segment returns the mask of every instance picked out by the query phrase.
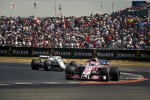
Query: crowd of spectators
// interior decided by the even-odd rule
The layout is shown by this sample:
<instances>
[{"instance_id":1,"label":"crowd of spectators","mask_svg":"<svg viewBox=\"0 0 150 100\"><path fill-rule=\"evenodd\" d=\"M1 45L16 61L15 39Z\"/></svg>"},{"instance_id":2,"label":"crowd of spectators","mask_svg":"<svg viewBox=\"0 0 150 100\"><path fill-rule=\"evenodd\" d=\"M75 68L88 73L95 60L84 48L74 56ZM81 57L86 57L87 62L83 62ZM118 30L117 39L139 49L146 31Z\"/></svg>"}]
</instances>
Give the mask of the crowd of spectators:
<instances>
[{"instance_id":1,"label":"crowd of spectators","mask_svg":"<svg viewBox=\"0 0 150 100\"><path fill-rule=\"evenodd\" d=\"M1 16L0 21L0 46L4 46L25 47L32 47L53 48L87 48L108 49L150 49L150 22L148 16L147 17L143 16L143 18L139 18L138 16L113 16L106 14L91 14L90 16L86 16L76 17L73 16L69 17L50 17L40 18L30 17L26 18L16 17L9 17ZM145 7L150 7L146 5ZM136 10L135 7L134 10Z\"/></svg>"}]
</instances>

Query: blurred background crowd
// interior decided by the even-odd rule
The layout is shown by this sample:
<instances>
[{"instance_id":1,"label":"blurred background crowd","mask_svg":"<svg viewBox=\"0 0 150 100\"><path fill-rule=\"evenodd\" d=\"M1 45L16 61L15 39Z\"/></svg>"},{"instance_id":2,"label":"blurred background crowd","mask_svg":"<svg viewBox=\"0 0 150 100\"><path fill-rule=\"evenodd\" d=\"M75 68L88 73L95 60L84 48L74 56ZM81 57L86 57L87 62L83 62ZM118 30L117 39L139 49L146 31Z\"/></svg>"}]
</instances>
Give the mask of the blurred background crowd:
<instances>
[{"instance_id":1,"label":"blurred background crowd","mask_svg":"<svg viewBox=\"0 0 150 100\"><path fill-rule=\"evenodd\" d=\"M122 49L120 50L129 49L150 49L150 20L149 16L150 12L148 11L148 15L146 16L138 16L135 14L129 14L125 15L124 13L133 13L137 11L143 10L149 10L150 8L150 4L148 3L144 5L139 7L133 7L122 10L115 12L110 15L106 14L92 14L88 16L74 17L76 16L67 17L61 16L63 17L41 17L36 18L32 16L24 18L20 17L11 17L1 16L0 21L0 46L4 46L25 47L30 47L53 48L86 48L109 49Z\"/></svg>"}]
</instances>

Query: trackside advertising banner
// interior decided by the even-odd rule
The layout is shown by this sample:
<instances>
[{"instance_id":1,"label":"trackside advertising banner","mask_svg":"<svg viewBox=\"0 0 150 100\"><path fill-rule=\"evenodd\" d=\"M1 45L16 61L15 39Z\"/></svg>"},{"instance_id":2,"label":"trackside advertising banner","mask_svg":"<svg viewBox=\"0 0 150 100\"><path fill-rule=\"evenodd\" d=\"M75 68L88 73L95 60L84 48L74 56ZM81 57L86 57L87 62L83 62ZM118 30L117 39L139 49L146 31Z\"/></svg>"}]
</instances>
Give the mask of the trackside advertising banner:
<instances>
[{"instance_id":1,"label":"trackside advertising banner","mask_svg":"<svg viewBox=\"0 0 150 100\"><path fill-rule=\"evenodd\" d=\"M83 49L65 48L41 48L23 47L12 47L0 46L0 56L7 56L30 57L38 57L40 55L46 55L61 56L63 58L81 59L89 59L93 57L97 57L101 59L118 60L133 60L146 61L150 61L150 50L105 50L87 49Z\"/></svg>"},{"instance_id":2,"label":"trackside advertising banner","mask_svg":"<svg viewBox=\"0 0 150 100\"><path fill-rule=\"evenodd\" d=\"M103 59L108 59L113 60L111 59L120 60L133 60L146 61L150 61L150 50L97 50L96 53L97 53L97 57Z\"/></svg>"},{"instance_id":3,"label":"trackside advertising banner","mask_svg":"<svg viewBox=\"0 0 150 100\"><path fill-rule=\"evenodd\" d=\"M52 55L57 56L62 56L64 58L68 58L79 59L77 58L85 59L89 59L94 56L94 52L93 54L94 50L92 49L80 49L66 48L62 49L64 48L54 48L50 51L52 51Z\"/></svg>"}]
</instances>

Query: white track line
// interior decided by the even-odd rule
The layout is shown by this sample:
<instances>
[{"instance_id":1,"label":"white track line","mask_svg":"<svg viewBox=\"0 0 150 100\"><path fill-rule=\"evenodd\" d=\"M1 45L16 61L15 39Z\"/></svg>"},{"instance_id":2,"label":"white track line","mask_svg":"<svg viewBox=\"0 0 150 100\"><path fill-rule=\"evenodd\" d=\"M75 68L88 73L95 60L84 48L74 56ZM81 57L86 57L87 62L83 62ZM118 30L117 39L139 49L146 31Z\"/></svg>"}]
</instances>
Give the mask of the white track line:
<instances>
[{"instance_id":1,"label":"white track line","mask_svg":"<svg viewBox=\"0 0 150 100\"><path fill-rule=\"evenodd\" d=\"M78 84L80 82L68 82L66 83L73 84Z\"/></svg>"},{"instance_id":2,"label":"white track line","mask_svg":"<svg viewBox=\"0 0 150 100\"><path fill-rule=\"evenodd\" d=\"M42 82L40 83L49 84L62 84L59 82Z\"/></svg>"},{"instance_id":3,"label":"white track line","mask_svg":"<svg viewBox=\"0 0 150 100\"><path fill-rule=\"evenodd\" d=\"M31 82L15 82L11 84L19 85L23 85L34 84Z\"/></svg>"},{"instance_id":4,"label":"white track line","mask_svg":"<svg viewBox=\"0 0 150 100\"><path fill-rule=\"evenodd\" d=\"M0 86L5 86L14 85L12 84L5 84L1 83Z\"/></svg>"},{"instance_id":5,"label":"white track line","mask_svg":"<svg viewBox=\"0 0 150 100\"><path fill-rule=\"evenodd\" d=\"M44 85L48 84L46 85L50 84L54 84L52 85L59 84L78 84L80 82L71 81L73 82L18 82L4 83L0 83L0 86L13 85L43 85L46 84Z\"/></svg>"}]
</instances>

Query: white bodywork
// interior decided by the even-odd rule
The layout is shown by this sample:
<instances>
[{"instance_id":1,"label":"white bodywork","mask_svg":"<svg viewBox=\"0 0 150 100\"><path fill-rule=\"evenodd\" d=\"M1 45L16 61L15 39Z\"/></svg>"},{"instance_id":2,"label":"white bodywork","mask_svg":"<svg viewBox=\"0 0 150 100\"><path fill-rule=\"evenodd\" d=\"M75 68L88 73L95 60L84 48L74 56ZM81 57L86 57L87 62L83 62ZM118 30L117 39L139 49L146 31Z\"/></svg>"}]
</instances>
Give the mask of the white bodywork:
<instances>
[{"instance_id":1,"label":"white bodywork","mask_svg":"<svg viewBox=\"0 0 150 100\"><path fill-rule=\"evenodd\" d=\"M50 56L40 55L39 58L43 59L41 58L47 59L51 61L55 61L58 62L59 66L64 69L66 69L65 65L61 57L59 56Z\"/></svg>"}]
</instances>

